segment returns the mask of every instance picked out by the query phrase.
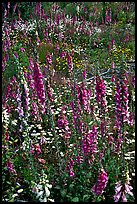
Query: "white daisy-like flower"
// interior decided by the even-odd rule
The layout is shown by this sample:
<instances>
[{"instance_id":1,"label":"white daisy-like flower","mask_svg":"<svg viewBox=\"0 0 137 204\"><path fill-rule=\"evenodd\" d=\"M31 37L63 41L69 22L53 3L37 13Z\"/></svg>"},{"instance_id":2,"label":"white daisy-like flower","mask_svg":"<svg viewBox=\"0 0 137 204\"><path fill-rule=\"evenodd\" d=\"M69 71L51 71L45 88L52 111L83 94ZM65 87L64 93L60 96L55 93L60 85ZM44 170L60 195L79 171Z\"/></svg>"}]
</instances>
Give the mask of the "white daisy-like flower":
<instances>
[{"instance_id":1,"label":"white daisy-like flower","mask_svg":"<svg viewBox=\"0 0 137 204\"><path fill-rule=\"evenodd\" d=\"M52 188L52 184L47 184L45 185L49 188Z\"/></svg>"},{"instance_id":2,"label":"white daisy-like flower","mask_svg":"<svg viewBox=\"0 0 137 204\"><path fill-rule=\"evenodd\" d=\"M11 124L16 126L17 124L17 120L13 120L11 123Z\"/></svg>"},{"instance_id":3,"label":"white daisy-like flower","mask_svg":"<svg viewBox=\"0 0 137 204\"><path fill-rule=\"evenodd\" d=\"M45 191L46 197L49 197L50 196L50 192L48 188L47 187L46 185L45 187Z\"/></svg>"},{"instance_id":4,"label":"white daisy-like flower","mask_svg":"<svg viewBox=\"0 0 137 204\"><path fill-rule=\"evenodd\" d=\"M19 193L23 192L23 189L19 189L17 192Z\"/></svg>"},{"instance_id":5,"label":"white daisy-like flower","mask_svg":"<svg viewBox=\"0 0 137 204\"><path fill-rule=\"evenodd\" d=\"M52 199L48 198L48 201L53 202L55 202L54 199Z\"/></svg>"},{"instance_id":6,"label":"white daisy-like flower","mask_svg":"<svg viewBox=\"0 0 137 204\"><path fill-rule=\"evenodd\" d=\"M18 196L17 192L16 194L13 194L12 197L14 198Z\"/></svg>"},{"instance_id":7,"label":"white daisy-like flower","mask_svg":"<svg viewBox=\"0 0 137 204\"><path fill-rule=\"evenodd\" d=\"M44 193L44 191L40 191L38 192L36 197L38 198L42 196Z\"/></svg>"},{"instance_id":8,"label":"white daisy-like flower","mask_svg":"<svg viewBox=\"0 0 137 204\"><path fill-rule=\"evenodd\" d=\"M39 199L40 202L47 202L47 198L45 196L44 199Z\"/></svg>"}]
</instances>

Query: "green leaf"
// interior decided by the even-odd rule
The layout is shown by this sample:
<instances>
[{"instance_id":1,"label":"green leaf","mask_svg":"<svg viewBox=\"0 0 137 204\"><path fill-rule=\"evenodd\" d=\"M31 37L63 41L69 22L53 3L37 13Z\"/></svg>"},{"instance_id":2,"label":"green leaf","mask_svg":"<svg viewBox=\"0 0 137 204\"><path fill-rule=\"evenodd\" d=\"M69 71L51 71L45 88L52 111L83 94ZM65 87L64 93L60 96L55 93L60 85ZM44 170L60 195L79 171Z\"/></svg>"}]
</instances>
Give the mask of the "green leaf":
<instances>
[{"instance_id":1,"label":"green leaf","mask_svg":"<svg viewBox=\"0 0 137 204\"><path fill-rule=\"evenodd\" d=\"M90 171L87 175L88 178L92 177L92 173Z\"/></svg>"},{"instance_id":2,"label":"green leaf","mask_svg":"<svg viewBox=\"0 0 137 204\"><path fill-rule=\"evenodd\" d=\"M77 197L75 197L70 201L75 202L79 202L79 198Z\"/></svg>"},{"instance_id":3,"label":"green leaf","mask_svg":"<svg viewBox=\"0 0 137 204\"><path fill-rule=\"evenodd\" d=\"M74 184L70 184L69 187L71 190L74 186Z\"/></svg>"},{"instance_id":4,"label":"green leaf","mask_svg":"<svg viewBox=\"0 0 137 204\"><path fill-rule=\"evenodd\" d=\"M66 195L67 191L65 190L60 190L61 196L64 198Z\"/></svg>"},{"instance_id":5,"label":"green leaf","mask_svg":"<svg viewBox=\"0 0 137 204\"><path fill-rule=\"evenodd\" d=\"M53 188L57 189L61 189L62 188L58 185Z\"/></svg>"},{"instance_id":6,"label":"green leaf","mask_svg":"<svg viewBox=\"0 0 137 204\"><path fill-rule=\"evenodd\" d=\"M90 197L90 195L84 195L83 197L83 201L87 201Z\"/></svg>"}]
</instances>

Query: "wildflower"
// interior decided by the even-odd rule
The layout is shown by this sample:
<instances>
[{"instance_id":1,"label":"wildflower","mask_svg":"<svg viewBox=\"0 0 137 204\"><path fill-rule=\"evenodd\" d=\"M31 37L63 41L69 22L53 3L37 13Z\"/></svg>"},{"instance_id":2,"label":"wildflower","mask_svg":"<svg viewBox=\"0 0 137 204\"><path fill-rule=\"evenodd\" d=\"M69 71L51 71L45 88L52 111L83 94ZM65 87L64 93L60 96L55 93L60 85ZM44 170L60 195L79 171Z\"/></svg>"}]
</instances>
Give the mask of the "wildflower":
<instances>
[{"instance_id":1,"label":"wildflower","mask_svg":"<svg viewBox=\"0 0 137 204\"><path fill-rule=\"evenodd\" d=\"M40 191L38 192L36 197L38 198L42 196L44 193L43 189L42 191Z\"/></svg>"},{"instance_id":2,"label":"wildflower","mask_svg":"<svg viewBox=\"0 0 137 204\"><path fill-rule=\"evenodd\" d=\"M92 187L92 192L96 194L97 195L102 195L104 191L105 187L106 188L108 181L108 176L106 172L102 169L101 171L102 171L98 178L98 180L96 184Z\"/></svg>"},{"instance_id":3,"label":"wildflower","mask_svg":"<svg viewBox=\"0 0 137 204\"><path fill-rule=\"evenodd\" d=\"M107 45L108 53L109 55L110 51L110 45Z\"/></svg>"},{"instance_id":4,"label":"wildflower","mask_svg":"<svg viewBox=\"0 0 137 204\"><path fill-rule=\"evenodd\" d=\"M70 106L72 110L73 123L75 128L76 128L77 124L77 116L74 105L74 101L71 101L70 104Z\"/></svg>"},{"instance_id":5,"label":"wildflower","mask_svg":"<svg viewBox=\"0 0 137 204\"><path fill-rule=\"evenodd\" d=\"M38 155L39 154L42 152L41 149L40 145L38 144L35 145L35 149Z\"/></svg>"},{"instance_id":6,"label":"wildflower","mask_svg":"<svg viewBox=\"0 0 137 204\"><path fill-rule=\"evenodd\" d=\"M78 155L77 157L76 155L76 160L77 164L79 164L80 165L83 161L83 156ZM80 152L79 153L80 155Z\"/></svg>"},{"instance_id":7,"label":"wildflower","mask_svg":"<svg viewBox=\"0 0 137 204\"><path fill-rule=\"evenodd\" d=\"M47 64L50 65L52 64L52 56L49 54L47 54L46 57Z\"/></svg>"},{"instance_id":8,"label":"wildflower","mask_svg":"<svg viewBox=\"0 0 137 204\"><path fill-rule=\"evenodd\" d=\"M103 79L101 80L100 76L97 76L96 79L96 97L99 104L100 102L102 97L104 97L106 93L106 87L104 83L104 80Z\"/></svg>"},{"instance_id":9,"label":"wildflower","mask_svg":"<svg viewBox=\"0 0 137 204\"><path fill-rule=\"evenodd\" d=\"M13 194L12 197L14 198L18 196L17 192L16 194Z\"/></svg>"},{"instance_id":10,"label":"wildflower","mask_svg":"<svg viewBox=\"0 0 137 204\"><path fill-rule=\"evenodd\" d=\"M63 50L60 55L61 59L62 58L66 56L66 52Z\"/></svg>"},{"instance_id":11,"label":"wildflower","mask_svg":"<svg viewBox=\"0 0 137 204\"><path fill-rule=\"evenodd\" d=\"M79 14L80 9L79 5L77 5L76 9Z\"/></svg>"},{"instance_id":12,"label":"wildflower","mask_svg":"<svg viewBox=\"0 0 137 204\"><path fill-rule=\"evenodd\" d=\"M25 49L23 47L19 49L22 50L20 51L25 52Z\"/></svg>"},{"instance_id":13,"label":"wildflower","mask_svg":"<svg viewBox=\"0 0 137 204\"><path fill-rule=\"evenodd\" d=\"M45 191L46 197L49 197L50 196L50 192L48 188L47 187L46 185L45 187Z\"/></svg>"},{"instance_id":14,"label":"wildflower","mask_svg":"<svg viewBox=\"0 0 137 204\"><path fill-rule=\"evenodd\" d=\"M71 73L73 69L73 65L72 58L68 53L67 57L67 61L69 70Z\"/></svg>"},{"instance_id":15,"label":"wildflower","mask_svg":"<svg viewBox=\"0 0 137 204\"><path fill-rule=\"evenodd\" d=\"M40 163L45 164L45 160L43 159L38 158L38 160Z\"/></svg>"},{"instance_id":16,"label":"wildflower","mask_svg":"<svg viewBox=\"0 0 137 204\"><path fill-rule=\"evenodd\" d=\"M16 169L15 171L13 164L11 160L9 160L7 164L7 165L9 172L14 173L16 173Z\"/></svg>"},{"instance_id":17,"label":"wildflower","mask_svg":"<svg viewBox=\"0 0 137 204\"><path fill-rule=\"evenodd\" d=\"M17 192L19 193L23 192L23 189L19 189Z\"/></svg>"},{"instance_id":18,"label":"wildflower","mask_svg":"<svg viewBox=\"0 0 137 204\"><path fill-rule=\"evenodd\" d=\"M133 188L130 186L128 180L125 184L121 184L120 180L119 182L116 183L115 191L114 200L116 202L120 201L121 199L123 203L124 202L127 202L126 194L128 194L133 197L133 193L131 191Z\"/></svg>"},{"instance_id":19,"label":"wildflower","mask_svg":"<svg viewBox=\"0 0 137 204\"><path fill-rule=\"evenodd\" d=\"M65 108L66 107L62 107L62 111L60 116L58 120L58 126L61 130L63 128L65 130L64 137L65 140L70 138L70 134L71 134L69 126L69 123L65 114L66 113Z\"/></svg>"},{"instance_id":20,"label":"wildflower","mask_svg":"<svg viewBox=\"0 0 137 204\"><path fill-rule=\"evenodd\" d=\"M122 82L123 82L122 86L123 94L123 106L122 110L123 118L123 122L127 122L128 124L132 126L132 113L129 112L129 98L128 100L129 94L127 85L128 83L128 77L126 73L124 74L124 78Z\"/></svg>"},{"instance_id":21,"label":"wildflower","mask_svg":"<svg viewBox=\"0 0 137 204\"><path fill-rule=\"evenodd\" d=\"M19 115L19 116L21 119L24 115L23 106L22 108L21 99L21 95L19 87L17 90L17 100L18 104L17 111Z\"/></svg>"},{"instance_id":22,"label":"wildflower","mask_svg":"<svg viewBox=\"0 0 137 204\"><path fill-rule=\"evenodd\" d=\"M37 116L38 114L38 107L36 103L34 102L32 102L32 108L33 110L32 115L33 115Z\"/></svg>"},{"instance_id":23,"label":"wildflower","mask_svg":"<svg viewBox=\"0 0 137 204\"><path fill-rule=\"evenodd\" d=\"M67 170L69 170L70 176L70 177L74 177L75 174L74 173L73 167L74 163L74 161L71 157L71 159L69 159L69 164L67 166Z\"/></svg>"},{"instance_id":24,"label":"wildflower","mask_svg":"<svg viewBox=\"0 0 137 204\"><path fill-rule=\"evenodd\" d=\"M111 41L112 43L112 49L115 43L115 41L113 37Z\"/></svg>"},{"instance_id":25,"label":"wildflower","mask_svg":"<svg viewBox=\"0 0 137 204\"><path fill-rule=\"evenodd\" d=\"M5 140L6 141L10 140L9 139L9 134L7 130L5 134L6 135Z\"/></svg>"},{"instance_id":26,"label":"wildflower","mask_svg":"<svg viewBox=\"0 0 137 204\"><path fill-rule=\"evenodd\" d=\"M27 112L29 109L29 100L30 102L29 94L29 90L27 86L27 83L24 83L24 88L26 96L25 99L25 104L26 102L25 107Z\"/></svg>"},{"instance_id":27,"label":"wildflower","mask_svg":"<svg viewBox=\"0 0 137 204\"><path fill-rule=\"evenodd\" d=\"M85 71L84 69L83 74L82 76L85 81L86 77L86 70Z\"/></svg>"},{"instance_id":28,"label":"wildflower","mask_svg":"<svg viewBox=\"0 0 137 204\"><path fill-rule=\"evenodd\" d=\"M74 177L74 175L75 175L73 170L71 170L70 173L70 177Z\"/></svg>"},{"instance_id":29,"label":"wildflower","mask_svg":"<svg viewBox=\"0 0 137 204\"><path fill-rule=\"evenodd\" d=\"M113 70L115 67L114 61L113 60L111 67L112 67Z\"/></svg>"},{"instance_id":30,"label":"wildflower","mask_svg":"<svg viewBox=\"0 0 137 204\"><path fill-rule=\"evenodd\" d=\"M39 199L40 202L47 202L47 197L44 197L44 199Z\"/></svg>"},{"instance_id":31,"label":"wildflower","mask_svg":"<svg viewBox=\"0 0 137 204\"><path fill-rule=\"evenodd\" d=\"M98 127L94 126L92 127L92 131L87 134L85 134L82 140L82 151L84 154L84 156L88 156L87 155L89 156L88 162L90 163L94 160L94 156L97 150L97 128Z\"/></svg>"},{"instance_id":32,"label":"wildflower","mask_svg":"<svg viewBox=\"0 0 137 204\"><path fill-rule=\"evenodd\" d=\"M38 65L39 64L35 62L34 65L34 83L37 93L38 97L40 100L42 109L42 113L46 112L45 111L45 104L46 98L45 93L45 89L43 81L43 76L41 71Z\"/></svg>"}]
</instances>

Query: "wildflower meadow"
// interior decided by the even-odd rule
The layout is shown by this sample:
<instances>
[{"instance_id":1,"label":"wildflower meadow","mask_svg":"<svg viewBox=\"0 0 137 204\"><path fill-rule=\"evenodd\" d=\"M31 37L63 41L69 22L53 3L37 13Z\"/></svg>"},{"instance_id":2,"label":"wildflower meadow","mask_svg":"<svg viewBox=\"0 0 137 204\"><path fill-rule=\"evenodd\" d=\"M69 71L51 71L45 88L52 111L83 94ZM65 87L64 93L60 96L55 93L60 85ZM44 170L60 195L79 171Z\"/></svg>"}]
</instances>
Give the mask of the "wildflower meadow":
<instances>
[{"instance_id":1,"label":"wildflower meadow","mask_svg":"<svg viewBox=\"0 0 137 204\"><path fill-rule=\"evenodd\" d=\"M135 197L135 83L135 2L125 2L2 2L2 202L135 202Z\"/></svg>"}]
</instances>

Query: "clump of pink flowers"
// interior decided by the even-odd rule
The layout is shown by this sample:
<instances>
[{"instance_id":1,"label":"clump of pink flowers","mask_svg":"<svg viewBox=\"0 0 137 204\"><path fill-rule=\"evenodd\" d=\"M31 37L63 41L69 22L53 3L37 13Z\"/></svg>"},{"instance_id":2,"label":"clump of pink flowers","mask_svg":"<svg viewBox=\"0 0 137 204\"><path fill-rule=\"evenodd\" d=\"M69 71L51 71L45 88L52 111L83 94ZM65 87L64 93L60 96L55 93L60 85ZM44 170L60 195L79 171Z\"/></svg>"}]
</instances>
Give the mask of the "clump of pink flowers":
<instances>
[{"instance_id":1,"label":"clump of pink flowers","mask_svg":"<svg viewBox=\"0 0 137 204\"><path fill-rule=\"evenodd\" d=\"M96 79L96 88L95 86L96 92L96 99L98 103L104 110L106 113L108 111L107 106L107 102L105 98L106 94L106 85L104 84L104 80L99 77L101 76L97 76Z\"/></svg>"},{"instance_id":2,"label":"clump of pink flowers","mask_svg":"<svg viewBox=\"0 0 137 204\"><path fill-rule=\"evenodd\" d=\"M64 130L64 139L66 140L70 138L71 132L69 127L69 123L67 119L66 112L65 108L67 108L65 106L63 107L62 108L61 114L58 120L58 127L63 130Z\"/></svg>"},{"instance_id":3,"label":"clump of pink flowers","mask_svg":"<svg viewBox=\"0 0 137 204\"><path fill-rule=\"evenodd\" d=\"M116 202L122 201L123 202L127 202L126 194L128 194L133 197L133 193L130 191L134 188L131 186L130 186L129 182L124 183L126 184L121 184L120 180L119 182L116 183L115 191L114 200Z\"/></svg>"},{"instance_id":4,"label":"clump of pink flowers","mask_svg":"<svg viewBox=\"0 0 137 204\"><path fill-rule=\"evenodd\" d=\"M38 97L40 101L42 109L42 113L46 112L45 111L45 103L46 99L45 90L43 79L43 75L37 62L35 62L34 65L34 82L35 88L37 92Z\"/></svg>"},{"instance_id":5,"label":"clump of pink flowers","mask_svg":"<svg viewBox=\"0 0 137 204\"><path fill-rule=\"evenodd\" d=\"M92 187L92 192L96 194L97 195L102 195L104 191L105 187L106 188L108 181L108 176L106 172L102 169L101 171L102 171L98 178L98 180L96 184Z\"/></svg>"},{"instance_id":6,"label":"clump of pink flowers","mask_svg":"<svg viewBox=\"0 0 137 204\"><path fill-rule=\"evenodd\" d=\"M16 175L16 170L15 170L12 162L11 159L10 159L7 164L7 167L10 173L15 173Z\"/></svg>"},{"instance_id":7,"label":"clump of pink flowers","mask_svg":"<svg viewBox=\"0 0 137 204\"><path fill-rule=\"evenodd\" d=\"M95 126L93 126L92 131L87 134L85 134L83 139L82 140L82 151L84 155L85 156L89 156L90 158L88 160L89 165L94 159L94 155L96 154L97 150L97 133L98 135L97 131L97 127Z\"/></svg>"},{"instance_id":8,"label":"clump of pink flowers","mask_svg":"<svg viewBox=\"0 0 137 204\"><path fill-rule=\"evenodd\" d=\"M74 177L75 173L74 175L73 164L74 166L74 160L72 159L70 159L70 161L67 167L67 170L69 170L70 176L70 177Z\"/></svg>"}]
</instances>

